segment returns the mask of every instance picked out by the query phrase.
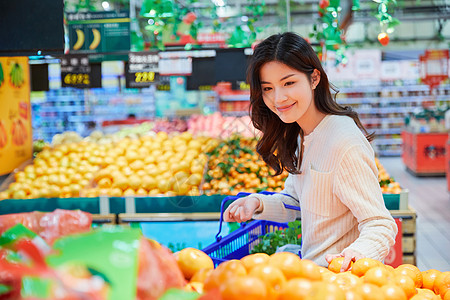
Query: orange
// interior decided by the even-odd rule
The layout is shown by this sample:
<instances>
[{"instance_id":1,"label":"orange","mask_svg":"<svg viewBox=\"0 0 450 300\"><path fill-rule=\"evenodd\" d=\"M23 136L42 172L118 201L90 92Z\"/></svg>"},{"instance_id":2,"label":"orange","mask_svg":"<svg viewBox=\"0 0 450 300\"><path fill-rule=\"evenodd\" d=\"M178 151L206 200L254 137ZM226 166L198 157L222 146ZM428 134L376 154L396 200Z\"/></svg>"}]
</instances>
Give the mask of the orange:
<instances>
[{"instance_id":1,"label":"orange","mask_svg":"<svg viewBox=\"0 0 450 300\"><path fill-rule=\"evenodd\" d=\"M298 277L307 278L305 279L314 280L320 280L322 279L322 275L318 265L313 262L313 261L306 259L301 259L300 262L298 273Z\"/></svg>"},{"instance_id":2,"label":"orange","mask_svg":"<svg viewBox=\"0 0 450 300\"><path fill-rule=\"evenodd\" d=\"M274 266L270 265L257 265L249 271L249 275L260 279L264 282L267 289L268 295L271 299L276 299L277 296L281 289L281 288L286 281L286 278L281 270Z\"/></svg>"},{"instance_id":3,"label":"orange","mask_svg":"<svg viewBox=\"0 0 450 300\"><path fill-rule=\"evenodd\" d=\"M321 266L319 266L319 272L322 274L329 273L331 272L328 268ZM332 273L334 273L333 271Z\"/></svg>"},{"instance_id":4,"label":"orange","mask_svg":"<svg viewBox=\"0 0 450 300\"><path fill-rule=\"evenodd\" d=\"M402 288L394 284L386 284L388 285L383 285L381 288L382 294L386 300L406 300L408 299L405 293Z\"/></svg>"},{"instance_id":5,"label":"orange","mask_svg":"<svg viewBox=\"0 0 450 300\"><path fill-rule=\"evenodd\" d=\"M421 271L415 266L411 264L403 264L399 266L394 270L398 270L402 273L405 269L411 270L414 275L413 274L411 278L414 280L416 288L421 288L423 283L423 279ZM410 276L411 276L411 274L412 273L408 272L409 274L404 274Z\"/></svg>"},{"instance_id":6,"label":"orange","mask_svg":"<svg viewBox=\"0 0 450 300\"><path fill-rule=\"evenodd\" d=\"M369 258L363 258L354 262L352 266L351 272L355 275L360 277L364 275L369 269L374 267L381 266L381 262L377 260Z\"/></svg>"},{"instance_id":7,"label":"orange","mask_svg":"<svg viewBox=\"0 0 450 300\"><path fill-rule=\"evenodd\" d=\"M308 299L317 299L338 300L345 300L345 295L344 291L339 288L336 284L327 282L313 282L313 288L311 292L311 298Z\"/></svg>"},{"instance_id":8,"label":"orange","mask_svg":"<svg viewBox=\"0 0 450 300\"><path fill-rule=\"evenodd\" d=\"M434 282L433 289L436 294L439 294L439 290L440 286L441 285L444 278L449 274L450 274L450 271L446 271L439 274L436 278Z\"/></svg>"},{"instance_id":9,"label":"orange","mask_svg":"<svg viewBox=\"0 0 450 300\"><path fill-rule=\"evenodd\" d=\"M364 283L361 285L356 286L353 290L354 291L360 295L361 295L363 300L383 300L383 298L381 288L376 285L369 283Z\"/></svg>"},{"instance_id":10,"label":"orange","mask_svg":"<svg viewBox=\"0 0 450 300\"><path fill-rule=\"evenodd\" d=\"M432 298L428 298L422 295L418 294L415 295L411 298L408 300L428 300Z\"/></svg>"},{"instance_id":11,"label":"orange","mask_svg":"<svg viewBox=\"0 0 450 300\"><path fill-rule=\"evenodd\" d=\"M212 273L213 269L208 268L204 268L199 270L191 277L190 282L199 282L204 283L205 279Z\"/></svg>"},{"instance_id":12,"label":"orange","mask_svg":"<svg viewBox=\"0 0 450 300\"><path fill-rule=\"evenodd\" d=\"M323 273L322 276L322 281L327 282L335 282L337 279L337 274L339 274L340 273L335 273L331 271L330 271L326 273Z\"/></svg>"},{"instance_id":13,"label":"orange","mask_svg":"<svg viewBox=\"0 0 450 300\"><path fill-rule=\"evenodd\" d=\"M221 300L264 300L269 299L268 296L267 289L264 283L261 279L249 276L244 276L240 277L231 277L224 283L220 287Z\"/></svg>"},{"instance_id":14,"label":"orange","mask_svg":"<svg viewBox=\"0 0 450 300\"><path fill-rule=\"evenodd\" d=\"M438 294L442 297L440 298L444 298L445 294L449 289L450 291L450 274L446 274L443 278L439 286L438 293L435 294Z\"/></svg>"},{"instance_id":15,"label":"orange","mask_svg":"<svg viewBox=\"0 0 450 300\"><path fill-rule=\"evenodd\" d=\"M423 280L423 284L421 288L426 288L432 290L433 290L433 288L435 280L437 277L441 272L435 269L428 269L430 270L420 272L422 273Z\"/></svg>"},{"instance_id":16,"label":"orange","mask_svg":"<svg viewBox=\"0 0 450 300\"><path fill-rule=\"evenodd\" d=\"M436 295L433 291L426 289L417 288L418 294L417 294L410 299L416 298L432 300L439 300L440 298L440 297Z\"/></svg>"},{"instance_id":17,"label":"orange","mask_svg":"<svg viewBox=\"0 0 450 300\"><path fill-rule=\"evenodd\" d=\"M185 248L178 252L175 256L179 267L186 279L190 279L196 272L202 269L213 269L214 265L212 259L206 254L202 251L194 248Z\"/></svg>"},{"instance_id":18,"label":"orange","mask_svg":"<svg viewBox=\"0 0 450 300\"><path fill-rule=\"evenodd\" d=\"M444 296L443 299L444 300L450 300L450 291L447 291Z\"/></svg>"},{"instance_id":19,"label":"orange","mask_svg":"<svg viewBox=\"0 0 450 300\"><path fill-rule=\"evenodd\" d=\"M357 292L353 290L350 289L345 291L345 299L348 300L363 300L363 297Z\"/></svg>"},{"instance_id":20,"label":"orange","mask_svg":"<svg viewBox=\"0 0 450 300\"><path fill-rule=\"evenodd\" d=\"M341 271L342 264L344 260L344 257L337 257L333 259L328 266L328 269L333 272L338 273ZM352 261L350 264L350 267L352 267L353 263Z\"/></svg>"},{"instance_id":21,"label":"orange","mask_svg":"<svg viewBox=\"0 0 450 300\"><path fill-rule=\"evenodd\" d=\"M415 282L415 286L417 287L416 280L417 280L416 273L412 270L408 268L402 268L398 269L394 269L394 276L398 276L403 275L410 277Z\"/></svg>"},{"instance_id":22,"label":"orange","mask_svg":"<svg viewBox=\"0 0 450 300\"><path fill-rule=\"evenodd\" d=\"M254 267L261 264L264 264L268 263L270 257L268 254L264 253L254 253L241 258L241 262L242 262L244 266L247 270L248 271Z\"/></svg>"},{"instance_id":23,"label":"orange","mask_svg":"<svg viewBox=\"0 0 450 300\"><path fill-rule=\"evenodd\" d=\"M288 280L295 277L299 277L300 275L301 264L299 256L292 253L286 252L280 252L271 255L269 259L269 264L279 268L283 272L285 276Z\"/></svg>"},{"instance_id":24,"label":"orange","mask_svg":"<svg viewBox=\"0 0 450 300\"><path fill-rule=\"evenodd\" d=\"M394 273L395 269L395 268L389 265L384 265L388 271L391 271L389 272ZM383 265L382 263L381 265Z\"/></svg>"},{"instance_id":25,"label":"orange","mask_svg":"<svg viewBox=\"0 0 450 300\"><path fill-rule=\"evenodd\" d=\"M385 267L376 267L369 269L364 276L364 282L374 284L380 287L384 285L388 284L390 277L389 271L387 271Z\"/></svg>"},{"instance_id":26,"label":"orange","mask_svg":"<svg viewBox=\"0 0 450 300\"><path fill-rule=\"evenodd\" d=\"M313 286L312 281L302 278L293 278L285 283L282 287L278 296L277 300L285 300L300 299L298 300L306 299L310 299Z\"/></svg>"},{"instance_id":27,"label":"orange","mask_svg":"<svg viewBox=\"0 0 450 300\"><path fill-rule=\"evenodd\" d=\"M218 288L226 281L231 278L236 278L246 276L247 272L245 268L242 263L238 260L231 260L222 263L215 269L211 273L204 281L204 289L207 291Z\"/></svg>"},{"instance_id":28,"label":"orange","mask_svg":"<svg viewBox=\"0 0 450 300\"><path fill-rule=\"evenodd\" d=\"M336 277L331 280L331 282L337 285L343 290L345 291L353 288L363 283L362 279L355 275L349 272L342 272L344 273L340 273L336 274Z\"/></svg>"},{"instance_id":29,"label":"orange","mask_svg":"<svg viewBox=\"0 0 450 300\"><path fill-rule=\"evenodd\" d=\"M417 291L415 286L415 282L409 276L403 275L398 275L394 277L393 283L403 289L408 299L417 294Z\"/></svg>"}]
</instances>

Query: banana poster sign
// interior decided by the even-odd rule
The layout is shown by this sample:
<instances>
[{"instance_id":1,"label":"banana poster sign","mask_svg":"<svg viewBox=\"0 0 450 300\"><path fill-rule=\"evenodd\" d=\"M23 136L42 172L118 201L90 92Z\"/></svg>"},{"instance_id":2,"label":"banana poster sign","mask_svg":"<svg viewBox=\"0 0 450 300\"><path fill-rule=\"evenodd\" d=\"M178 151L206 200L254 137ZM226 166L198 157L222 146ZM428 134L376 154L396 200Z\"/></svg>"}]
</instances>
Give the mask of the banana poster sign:
<instances>
[{"instance_id":1,"label":"banana poster sign","mask_svg":"<svg viewBox=\"0 0 450 300\"><path fill-rule=\"evenodd\" d=\"M32 138L30 104L30 77L29 66L27 57L0 57L0 175L8 174L27 160L31 159L32 155Z\"/></svg>"},{"instance_id":2,"label":"banana poster sign","mask_svg":"<svg viewBox=\"0 0 450 300\"><path fill-rule=\"evenodd\" d=\"M129 12L94 12L68 13L67 18L70 48L69 52L74 53L96 53L122 51L128 51L130 48L130 23Z\"/></svg>"}]
</instances>

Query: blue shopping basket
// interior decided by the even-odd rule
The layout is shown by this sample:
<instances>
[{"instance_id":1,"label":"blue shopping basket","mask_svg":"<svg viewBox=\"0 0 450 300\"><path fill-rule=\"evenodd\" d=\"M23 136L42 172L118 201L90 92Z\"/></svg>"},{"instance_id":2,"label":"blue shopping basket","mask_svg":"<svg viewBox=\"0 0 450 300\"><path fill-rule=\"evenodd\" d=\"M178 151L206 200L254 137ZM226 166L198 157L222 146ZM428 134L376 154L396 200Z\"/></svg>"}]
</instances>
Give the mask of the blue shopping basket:
<instances>
[{"instance_id":1,"label":"blue shopping basket","mask_svg":"<svg viewBox=\"0 0 450 300\"><path fill-rule=\"evenodd\" d=\"M215 235L216 241L202 250L212 258L215 266L216 266L225 261L233 259L240 259L247 255L249 255L254 246L260 243L262 236L268 233L283 229L288 227L288 223L281 223L264 220L255 220L248 223L241 223L241 227L222 238L220 235L222 227L224 207L228 201L233 201L241 197L250 195L250 193L245 193L241 192L234 196L229 196L223 199L221 205L219 232ZM300 207L284 204L286 208L300 211ZM263 191L261 194L270 195L276 193ZM293 197L285 193L284 195L291 197Z\"/></svg>"}]
</instances>

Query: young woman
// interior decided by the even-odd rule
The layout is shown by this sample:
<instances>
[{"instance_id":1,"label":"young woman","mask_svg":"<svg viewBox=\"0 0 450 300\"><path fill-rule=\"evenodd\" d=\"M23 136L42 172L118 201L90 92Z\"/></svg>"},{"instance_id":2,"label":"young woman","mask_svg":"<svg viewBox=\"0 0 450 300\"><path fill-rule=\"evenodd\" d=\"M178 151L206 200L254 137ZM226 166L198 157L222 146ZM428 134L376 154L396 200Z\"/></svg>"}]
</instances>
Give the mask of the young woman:
<instances>
[{"instance_id":1,"label":"young woman","mask_svg":"<svg viewBox=\"0 0 450 300\"><path fill-rule=\"evenodd\" d=\"M288 32L271 36L256 46L248 71L248 80L250 85L251 118L254 125L262 134L256 148L265 162L279 174L285 169L289 174L282 194L268 195L254 194L234 201L224 213L225 221L243 222L252 218L284 222L295 220L298 212L284 208L284 204L301 206L302 234L302 257L325 267L335 257L344 256L342 270L348 270L351 261L366 257L383 261L394 242L398 227L385 206L378 180L373 148L369 143L371 137L364 128L355 112L336 103L331 94L328 79L319 59L310 45L298 35Z\"/></svg>"}]
</instances>

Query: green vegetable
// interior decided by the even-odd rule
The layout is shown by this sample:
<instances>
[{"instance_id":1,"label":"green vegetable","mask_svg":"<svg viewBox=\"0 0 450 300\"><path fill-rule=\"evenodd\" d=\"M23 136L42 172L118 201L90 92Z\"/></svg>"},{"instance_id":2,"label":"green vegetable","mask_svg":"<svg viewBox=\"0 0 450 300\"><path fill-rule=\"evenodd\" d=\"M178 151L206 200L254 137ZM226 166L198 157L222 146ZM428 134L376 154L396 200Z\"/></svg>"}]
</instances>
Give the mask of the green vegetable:
<instances>
[{"instance_id":1,"label":"green vegetable","mask_svg":"<svg viewBox=\"0 0 450 300\"><path fill-rule=\"evenodd\" d=\"M288 228L283 229L268 233L261 237L261 242L254 247L250 253L266 253L269 255L276 253L277 248L288 244L292 244L301 245L301 221L288 222Z\"/></svg>"},{"instance_id":2,"label":"green vegetable","mask_svg":"<svg viewBox=\"0 0 450 300\"><path fill-rule=\"evenodd\" d=\"M179 289L171 288L165 292L163 296L158 299L161 300L194 300L199 298L200 296L198 293L194 292L181 290Z\"/></svg>"}]
</instances>

